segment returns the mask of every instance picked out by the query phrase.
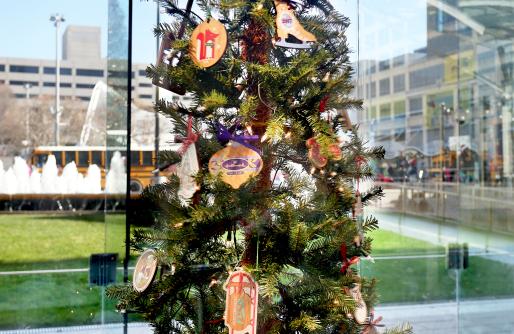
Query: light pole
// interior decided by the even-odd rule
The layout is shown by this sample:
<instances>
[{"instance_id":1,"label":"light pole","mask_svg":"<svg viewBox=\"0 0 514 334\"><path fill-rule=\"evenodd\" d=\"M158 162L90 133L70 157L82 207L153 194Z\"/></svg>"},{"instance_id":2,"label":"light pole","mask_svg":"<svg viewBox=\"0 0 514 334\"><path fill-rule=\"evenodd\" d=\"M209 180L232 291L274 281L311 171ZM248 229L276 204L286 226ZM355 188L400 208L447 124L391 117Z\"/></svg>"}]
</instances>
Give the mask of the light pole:
<instances>
[{"instance_id":1,"label":"light pole","mask_svg":"<svg viewBox=\"0 0 514 334\"><path fill-rule=\"evenodd\" d=\"M30 90L32 86L32 85L27 83L24 87L25 87L26 91L26 109L25 128L25 140L28 146L30 142L30 137L29 139L30 131Z\"/></svg>"},{"instance_id":2,"label":"light pole","mask_svg":"<svg viewBox=\"0 0 514 334\"><path fill-rule=\"evenodd\" d=\"M55 95L56 93L55 102L55 108L54 113L55 111L54 138L55 144L57 147L60 143L60 136L59 132L60 120L60 112L61 114L60 106L60 59L58 51L59 51L59 32L60 24L65 21L64 17L60 14L56 13L50 17L50 21L54 22L54 26L56 27L56 50L55 48L56 56L56 70L55 68L56 79L55 88L56 86Z\"/></svg>"}]
</instances>

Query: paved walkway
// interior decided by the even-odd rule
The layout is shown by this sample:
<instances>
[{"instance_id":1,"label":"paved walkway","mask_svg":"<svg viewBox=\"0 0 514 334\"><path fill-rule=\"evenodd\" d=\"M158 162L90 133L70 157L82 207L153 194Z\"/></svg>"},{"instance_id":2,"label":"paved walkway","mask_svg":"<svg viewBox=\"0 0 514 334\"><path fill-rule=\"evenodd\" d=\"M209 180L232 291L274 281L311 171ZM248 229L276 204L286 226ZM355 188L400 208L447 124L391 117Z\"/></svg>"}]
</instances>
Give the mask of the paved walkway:
<instances>
[{"instance_id":1,"label":"paved walkway","mask_svg":"<svg viewBox=\"0 0 514 334\"><path fill-rule=\"evenodd\" d=\"M107 325L76 326L66 327L48 328L32 329L20 330L0 331L0 334L63 334L67 333L72 334L123 334L123 324L109 324ZM150 334L154 332L148 324L142 323L130 323L128 327L128 334Z\"/></svg>"},{"instance_id":2,"label":"paved walkway","mask_svg":"<svg viewBox=\"0 0 514 334\"><path fill-rule=\"evenodd\" d=\"M458 304L455 302L407 305L376 307L376 315L385 317L382 323L388 327L392 327L402 323L409 322L413 327L415 334L504 334L514 334L514 299L498 299L498 300L464 301ZM460 331L456 330L460 327Z\"/></svg>"},{"instance_id":3,"label":"paved walkway","mask_svg":"<svg viewBox=\"0 0 514 334\"><path fill-rule=\"evenodd\" d=\"M497 300L464 301L459 304L455 302L388 306L380 306L376 308L375 315L385 317L381 323L389 327L393 327L408 322L413 326L415 334L487 334L491 333L498 334L514 334L514 299L495 299ZM6 331L0 331L1 334L120 334L124 332L121 324L111 324L109 325L82 326ZM143 323L130 323L128 330L128 334L153 334L151 327ZM456 330L460 327L460 332Z\"/></svg>"}]
</instances>

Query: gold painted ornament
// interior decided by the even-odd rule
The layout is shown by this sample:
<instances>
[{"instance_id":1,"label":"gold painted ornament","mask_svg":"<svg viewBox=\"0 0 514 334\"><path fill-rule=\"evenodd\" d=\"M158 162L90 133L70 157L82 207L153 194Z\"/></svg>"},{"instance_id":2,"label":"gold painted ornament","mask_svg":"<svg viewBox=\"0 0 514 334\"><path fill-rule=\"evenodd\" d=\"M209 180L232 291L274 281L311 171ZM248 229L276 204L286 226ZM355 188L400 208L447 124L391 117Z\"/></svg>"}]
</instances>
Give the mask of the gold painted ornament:
<instances>
[{"instance_id":1,"label":"gold painted ornament","mask_svg":"<svg viewBox=\"0 0 514 334\"><path fill-rule=\"evenodd\" d=\"M194 30L191 36L189 50L191 58L196 65L203 68L207 68L213 66L222 58L227 46L227 33L225 27L218 20L211 18L197 26Z\"/></svg>"},{"instance_id":2,"label":"gold painted ornament","mask_svg":"<svg viewBox=\"0 0 514 334\"><path fill-rule=\"evenodd\" d=\"M274 41L275 45L288 48L294 48L303 49L310 48L317 40L313 34L305 30L296 17L291 5L284 1L279 1L275 0L276 16L276 25L277 37Z\"/></svg>"},{"instance_id":3,"label":"gold painted ornament","mask_svg":"<svg viewBox=\"0 0 514 334\"><path fill-rule=\"evenodd\" d=\"M261 156L256 151L231 140L227 146L214 154L209 161L209 172L213 175L221 174L221 177L224 182L230 185L235 189L237 189L252 177L258 175L262 169L263 163Z\"/></svg>"},{"instance_id":4,"label":"gold painted ornament","mask_svg":"<svg viewBox=\"0 0 514 334\"><path fill-rule=\"evenodd\" d=\"M238 270L231 273L227 279L223 287L226 292L226 302L224 319L226 325L229 329L229 334L255 334L257 329L258 294L259 290L258 283L254 280L250 274L242 270Z\"/></svg>"},{"instance_id":5,"label":"gold painted ornament","mask_svg":"<svg viewBox=\"0 0 514 334\"><path fill-rule=\"evenodd\" d=\"M147 249L142 253L138 259L134 270L133 277L133 286L134 290L138 292L142 292L146 290L153 280L155 276L157 269L158 263L155 250L151 249Z\"/></svg>"}]
</instances>

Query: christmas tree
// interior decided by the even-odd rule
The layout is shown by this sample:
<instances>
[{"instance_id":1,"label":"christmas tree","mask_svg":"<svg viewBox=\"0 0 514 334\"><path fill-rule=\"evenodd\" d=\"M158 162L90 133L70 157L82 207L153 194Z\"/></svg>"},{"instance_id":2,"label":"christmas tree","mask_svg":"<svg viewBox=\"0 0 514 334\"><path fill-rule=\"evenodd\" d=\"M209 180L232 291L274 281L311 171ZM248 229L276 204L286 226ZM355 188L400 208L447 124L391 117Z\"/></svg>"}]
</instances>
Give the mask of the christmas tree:
<instances>
[{"instance_id":1,"label":"christmas tree","mask_svg":"<svg viewBox=\"0 0 514 334\"><path fill-rule=\"evenodd\" d=\"M152 186L144 190L143 197L153 203L153 228L135 231L132 242L134 250L146 251L136 267L133 286L116 286L109 290L110 296L119 299L119 309L139 313L154 326L157 333L370 333L376 330L370 312L377 299L374 279L359 276L359 259L372 255L372 240L365 234L379 227L376 218L364 216L362 206L383 193L378 186L361 193L359 183L374 176L369 162L384 157L383 148L367 148L348 118L348 110L360 111L361 101L351 97L353 70L349 62L349 52L344 33L350 22L326 0L273 1L269 0L201 0L182 9L175 0L161 0L161 5L175 21L171 24L162 23L154 30L162 39L164 57L146 70L153 83L179 94L188 93L194 100L191 106L160 100L155 109L169 117L183 144L178 152L160 152L159 159L163 170L173 172L166 183ZM409 329L389 332L408 333Z\"/></svg>"}]
</instances>

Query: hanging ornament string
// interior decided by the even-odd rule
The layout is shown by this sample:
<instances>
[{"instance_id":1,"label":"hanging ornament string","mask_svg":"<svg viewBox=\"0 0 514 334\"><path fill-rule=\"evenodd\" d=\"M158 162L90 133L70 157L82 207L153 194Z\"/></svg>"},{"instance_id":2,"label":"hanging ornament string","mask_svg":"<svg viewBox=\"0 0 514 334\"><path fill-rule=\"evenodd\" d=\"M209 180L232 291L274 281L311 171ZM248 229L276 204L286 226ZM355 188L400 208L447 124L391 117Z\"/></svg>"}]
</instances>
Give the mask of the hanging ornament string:
<instances>
[{"instance_id":1,"label":"hanging ornament string","mask_svg":"<svg viewBox=\"0 0 514 334\"><path fill-rule=\"evenodd\" d=\"M377 327L384 327L384 325L380 324L380 323L383 318L382 316L377 317L379 318L374 319L374 312L373 309L370 313L369 318L369 323L365 325L364 329L361 334L372 334L377 333Z\"/></svg>"},{"instance_id":2,"label":"hanging ornament string","mask_svg":"<svg viewBox=\"0 0 514 334\"><path fill-rule=\"evenodd\" d=\"M354 159L356 160L357 170L356 185L356 196L360 196L360 177L361 167L365 160L362 156L358 156Z\"/></svg>"},{"instance_id":3,"label":"hanging ornament string","mask_svg":"<svg viewBox=\"0 0 514 334\"><path fill-rule=\"evenodd\" d=\"M186 137L177 137L177 141L178 140L183 143L181 147L178 151L180 155L182 155L186 152L190 145L194 144L198 139L199 138L199 134L193 131L192 126L192 122L193 118L190 114L188 119L187 126L187 133Z\"/></svg>"},{"instance_id":4,"label":"hanging ornament string","mask_svg":"<svg viewBox=\"0 0 514 334\"><path fill-rule=\"evenodd\" d=\"M224 145L230 141L234 141L255 151L261 155L260 149L250 144L248 141L255 141L259 140L259 136L257 135L236 134L239 125L237 124L229 129L228 129L219 122L216 125L217 131L216 135L217 139L220 143Z\"/></svg>"},{"instance_id":5,"label":"hanging ornament string","mask_svg":"<svg viewBox=\"0 0 514 334\"><path fill-rule=\"evenodd\" d=\"M345 243L341 244L340 253L342 262L342 266L340 270L341 273L346 273L347 269L352 265L358 263L359 263L360 258L357 256L353 256L352 258L348 259L347 254L347 247Z\"/></svg>"}]
</instances>

